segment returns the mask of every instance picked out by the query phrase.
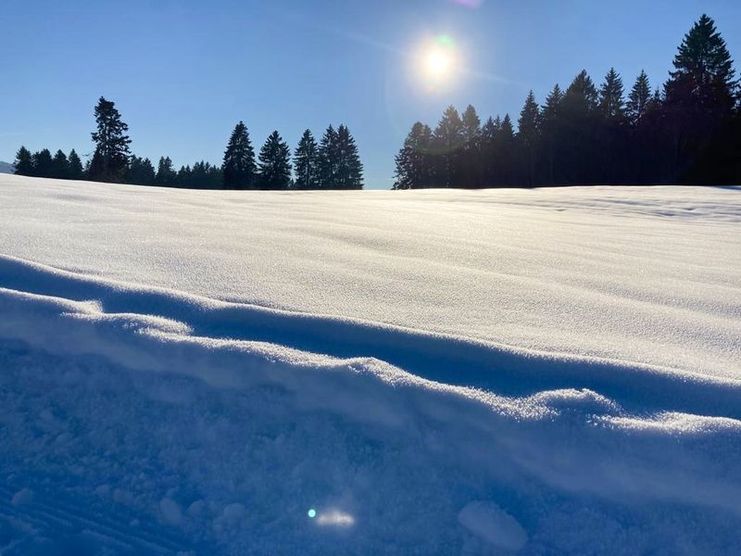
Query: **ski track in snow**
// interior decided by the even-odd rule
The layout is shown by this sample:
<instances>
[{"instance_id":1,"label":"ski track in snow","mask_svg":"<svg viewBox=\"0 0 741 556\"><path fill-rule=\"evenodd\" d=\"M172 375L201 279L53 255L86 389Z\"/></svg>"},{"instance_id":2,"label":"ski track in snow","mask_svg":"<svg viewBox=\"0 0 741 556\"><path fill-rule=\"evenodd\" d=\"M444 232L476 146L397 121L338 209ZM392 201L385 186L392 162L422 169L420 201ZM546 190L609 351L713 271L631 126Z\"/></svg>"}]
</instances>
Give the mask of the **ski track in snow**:
<instances>
[{"instance_id":1,"label":"ski track in snow","mask_svg":"<svg viewBox=\"0 0 741 556\"><path fill-rule=\"evenodd\" d=\"M415 320L386 323L345 315L279 309L139 282L103 269L96 275L60 269L50 254L40 257L50 264L28 260L39 247L15 248L23 218L14 216L0 226L0 386L0 554L464 553L469 554L624 553L739 553L741 549L741 381L731 354L738 353L738 289L733 238L713 264L729 264L726 277L704 289L677 288L673 319L686 310L690 324L705 319L693 357L709 352L711 365L672 365L671 350L645 361L631 348L572 351L571 340L544 347L539 340L524 345L420 326ZM598 210L603 203L626 219L684 218L724 236L741 222L739 192L672 188L678 200L652 199L652 190L599 188L595 191L560 191L561 200L539 200L539 210ZM0 190L41 185L62 204L87 203L91 185L0 177ZM527 193L493 192L480 203L525 205ZM98 217L71 211L77 233ZM122 196L145 191L111 185ZM700 284L702 262L696 260L693 280ZM720 276L724 268L712 266L707 276ZM9 195L17 213L23 203ZM448 192L451 208L460 195ZM256 204L275 201L248 196ZM464 204L451 210L480 210ZM54 223L45 232L53 243Z\"/></svg>"}]
</instances>

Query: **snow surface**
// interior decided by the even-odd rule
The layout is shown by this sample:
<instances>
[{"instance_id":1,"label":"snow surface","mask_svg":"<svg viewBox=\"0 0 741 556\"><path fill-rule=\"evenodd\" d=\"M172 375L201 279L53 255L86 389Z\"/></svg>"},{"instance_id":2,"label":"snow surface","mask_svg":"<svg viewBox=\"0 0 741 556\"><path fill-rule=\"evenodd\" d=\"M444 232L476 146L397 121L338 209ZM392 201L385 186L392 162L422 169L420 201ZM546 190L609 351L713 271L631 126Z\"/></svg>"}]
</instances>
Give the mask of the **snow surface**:
<instances>
[{"instance_id":1,"label":"snow surface","mask_svg":"<svg viewBox=\"0 0 741 556\"><path fill-rule=\"evenodd\" d=\"M412 553L519 554L576 553L739 554L741 546L741 189L682 187L540 189L536 190L290 193L189 191L1 176L0 192L0 554L216 553Z\"/></svg>"}]
</instances>

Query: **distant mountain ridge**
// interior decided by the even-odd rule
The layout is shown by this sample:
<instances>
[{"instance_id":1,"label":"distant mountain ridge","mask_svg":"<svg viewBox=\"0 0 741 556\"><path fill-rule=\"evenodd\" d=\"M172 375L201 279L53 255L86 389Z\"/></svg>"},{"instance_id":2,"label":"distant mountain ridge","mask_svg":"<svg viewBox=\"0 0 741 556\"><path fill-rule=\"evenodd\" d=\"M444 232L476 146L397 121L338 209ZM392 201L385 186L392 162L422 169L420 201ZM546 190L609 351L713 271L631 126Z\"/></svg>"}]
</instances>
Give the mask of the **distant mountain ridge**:
<instances>
[{"instance_id":1,"label":"distant mountain ridge","mask_svg":"<svg viewBox=\"0 0 741 556\"><path fill-rule=\"evenodd\" d=\"M0 161L0 173L5 173L10 174L14 173L14 166L10 163Z\"/></svg>"}]
</instances>

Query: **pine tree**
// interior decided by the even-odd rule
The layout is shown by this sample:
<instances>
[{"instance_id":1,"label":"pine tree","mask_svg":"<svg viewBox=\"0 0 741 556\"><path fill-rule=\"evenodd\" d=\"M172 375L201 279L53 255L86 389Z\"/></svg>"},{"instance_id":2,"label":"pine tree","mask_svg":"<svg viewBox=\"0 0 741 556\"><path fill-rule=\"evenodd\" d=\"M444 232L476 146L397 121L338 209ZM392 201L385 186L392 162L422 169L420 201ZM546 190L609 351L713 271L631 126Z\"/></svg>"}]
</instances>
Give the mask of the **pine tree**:
<instances>
[{"instance_id":1,"label":"pine tree","mask_svg":"<svg viewBox=\"0 0 741 556\"><path fill-rule=\"evenodd\" d=\"M260 188L265 189L288 189L291 184L291 173L290 150L287 144L281 137L277 131L273 131L264 144L259 154L259 163L258 180Z\"/></svg>"},{"instance_id":2,"label":"pine tree","mask_svg":"<svg viewBox=\"0 0 741 556\"><path fill-rule=\"evenodd\" d=\"M541 119L542 137L544 157L544 182L547 184L554 184L560 179L559 156L562 149L561 139L563 134L563 129L561 111L563 96L560 86L557 83L546 98L546 102L541 111Z\"/></svg>"},{"instance_id":3,"label":"pine tree","mask_svg":"<svg viewBox=\"0 0 741 556\"><path fill-rule=\"evenodd\" d=\"M311 131L306 129L303 134L295 151L294 156L293 163L295 175L295 188L304 190L309 189L315 189L319 187L319 159L318 146Z\"/></svg>"},{"instance_id":4,"label":"pine tree","mask_svg":"<svg viewBox=\"0 0 741 556\"><path fill-rule=\"evenodd\" d=\"M559 154L559 165L566 182L577 184L586 184L599 182L598 175L602 169L600 157L601 151L599 140L600 127L598 118L599 96L596 87L586 71L582 70L574 79L565 92L561 105L561 122L563 134L560 141Z\"/></svg>"},{"instance_id":5,"label":"pine tree","mask_svg":"<svg viewBox=\"0 0 741 556\"><path fill-rule=\"evenodd\" d=\"M34 153L32 157L34 172L33 176L47 178L52 176L53 170L53 159L49 149L43 149L35 153Z\"/></svg>"},{"instance_id":6,"label":"pine tree","mask_svg":"<svg viewBox=\"0 0 741 556\"><path fill-rule=\"evenodd\" d=\"M33 159L33 155L25 146L21 146L17 152L14 164L14 172L16 175L27 176L34 176L35 174Z\"/></svg>"},{"instance_id":7,"label":"pine tree","mask_svg":"<svg viewBox=\"0 0 741 556\"><path fill-rule=\"evenodd\" d=\"M641 119L646 112L651 96L649 80L646 72L642 70L635 82L631 90L626 107L626 115L630 123L635 126Z\"/></svg>"},{"instance_id":8,"label":"pine tree","mask_svg":"<svg viewBox=\"0 0 741 556\"><path fill-rule=\"evenodd\" d=\"M534 185L535 179L535 164L540 142L540 109L535 99L532 89L528 95L519 116L518 123L518 132L516 137L518 149L520 154L518 158L521 165L521 169L520 173L525 184L529 186Z\"/></svg>"},{"instance_id":9,"label":"pine tree","mask_svg":"<svg viewBox=\"0 0 741 556\"><path fill-rule=\"evenodd\" d=\"M493 185L509 187L513 186L514 160L514 131L509 114L505 114L505 116L498 125L498 129L494 139L493 148L493 155L495 166Z\"/></svg>"},{"instance_id":10,"label":"pine tree","mask_svg":"<svg viewBox=\"0 0 741 556\"><path fill-rule=\"evenodd\" d=\"M156 186L168 187L176 186L177 175L174 169L172 161L169 156L167 157L161 157L158 164L158 167L154 182Z\"/></svg>"},{"instance_id":11,"label":"pine tree","mask_svg":"<svg viewBox=\"0 0 741 556\"><path fill-rule=\"evenodd\" d=\"M69 162L65 153L60 149L55 154L52 161L50 177L58 179L68 179L69 175Z\"/></svg>"},{"instance_id":12,"label":"pine tree","mask_svg":"<svg viewBox=\"0 0 741 556\"><path fill-rule=\"evenodd\" d=\"M249 189L254 188L257 168L256 166L254 150L252 146L247 128L241 120L235 127L228 143L223 160L223 170L224 184L226 189Z\"/></svg>"},{"instance_id":13,"label":"pine tree","mask_svg":"<svg viewBox=\"0 0 741 556\"><path fill-rule=\"evenodd\" d=\"M458 187L481 187L482 176L480 151L481 147L481 124L480 119L475 109L472 105L468 105L461 118L462 124L462 136L463 142L462 149L459 161L460 167Z\"/></svg>"},{"instance_id":14,"label":"pine tree","mask_svg":"<svg viewBox=\"0 0 741 556\"><path fill-rule=\"evenodd\" d=\"M445 111L434 132L434 142L437 161L435 171L437 185L443 187L456 187L460 181L460 152L464 143L463 130L463 123L457 110L451 105Z\"/></svg>"},{"instance_id":15,"label":"pine tree","mask_svg":"<svg viewBox=\"0 0 741 556\"><path fill-rule=\"evenodd\" d=\"M73 148L70 152L68 159L69 165L69 179L74 180L80 180L84 178L83 166L80 159L78 155Z\"/></svg>"},{"instance_id":16,"label":"pine tree","mask_svg":"<svg viewBox=\"0 0 741 556\"><path fill-rule=\"evenodd\" d=\"M489 117L483 125L481 129L480 146L480 165L482 173L482 187L493 187L496 177L496 162L494 159L495 141L501 122L497 123L493 118Z\"/></svg>"},{"instance_id":17,"label":"pine tree","mask_svg":"<svg viewBox=\"0 0 741 556\"><path fill-rule=\"evenodd\" d=\"M145 185L154 185L156 176L154 167L149 159L136 156L131 156L130 163L126 177L126 182L130 184Z\"/></svg>"},{"instance_id":18,"label":"pine tree","mask_svg":"<svg viewBox=\"0 0 741 556\"><path fill-rule=\"evenodd\" d=\"M121 116L114 103L101 96L95 109L95 115L97 130L91 134L92 138L96 145L95 151L89 172L89 179L96 181L114 182L123 180L128 167L130 154L129 145L131 141L127 134L128 126L121 120Z\"/></svg>"},{"instance_id":19,"label":"pine tree","mask_svg":"<svg viewBox=\"0 0 741 556\"><path fill-rule=\"evenodd\" d=\"M337 156L336 163L336 177L335 184L338 189L363 189L363 167L359 155L357 145L347 126L341 124L337 130L337 135L336 152Z\"/></svg>"},{"instance_id":20,"label":"pine tree","mask_svg":"<svg viewBox=\"0 0 741 556\"><path fill-rule=\"evenodd\" d=\"M337 133L332 125L329 125L327 129L323 135L319 145L318 152L319 188L324 189L336 189L337 176L337 158L338 160L337 144L338 140Z\"/></svg>"},{"instance_id":21,"label":"pine tree","mask_svg":"<svg viewBox=\"0 0 741 556\"><path fill-rule=\"evenodd\" d=\"M395 158L396 169L395 174L394 189L416 189L430 186L430 150L432 143L432 132L428 125L416 122L407 136L401 149Z\"/></svg>"},{"instance_id":22,"label":"pine tree","mask_svg":"<svg viewBox=\"0 0 741 556\"><path fill-rule=\"evenodd\" d=\"M604 119L611 120L620 120L624 115L625 106L624 99L624 89L621 77L612 67L605 76L605 80L600 89L599 96L599 109Z\"/></svg>"}]
</instances>

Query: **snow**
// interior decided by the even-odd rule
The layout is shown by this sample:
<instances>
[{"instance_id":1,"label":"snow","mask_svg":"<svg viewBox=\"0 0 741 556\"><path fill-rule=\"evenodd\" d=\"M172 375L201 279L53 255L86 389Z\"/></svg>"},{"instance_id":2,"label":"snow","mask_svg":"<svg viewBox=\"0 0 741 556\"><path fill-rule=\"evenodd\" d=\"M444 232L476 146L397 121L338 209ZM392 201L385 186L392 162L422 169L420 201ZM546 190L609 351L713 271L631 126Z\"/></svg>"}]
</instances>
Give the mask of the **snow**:
<instances>
[{"instance_id":1,"label":"snow","mask_svg":"<svg viewBox=\"0 0 741 556\"><path fill-rule=\"evenodd\" d=\"M741 189L661 187L464 191L275 193L171 190L2 176L0 188L0 551L6 554L91 553L523 553L739 553L741 546L741 325Z\"/></svg>"}]
</instances>

